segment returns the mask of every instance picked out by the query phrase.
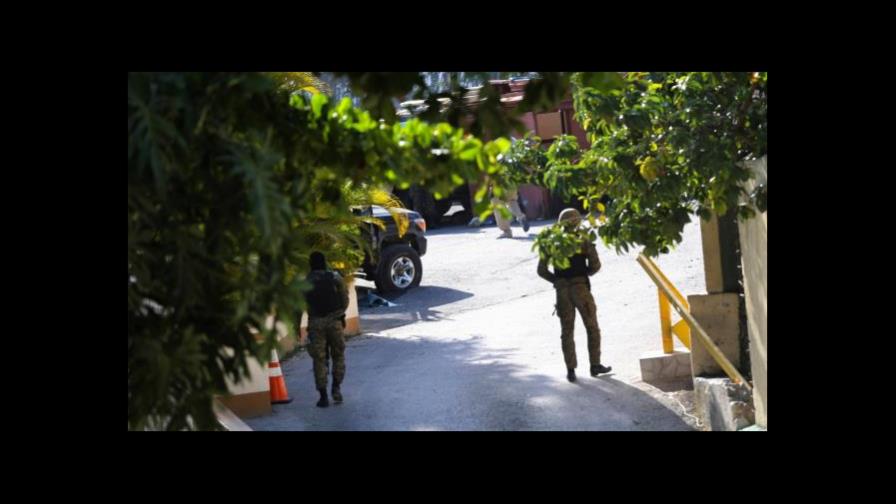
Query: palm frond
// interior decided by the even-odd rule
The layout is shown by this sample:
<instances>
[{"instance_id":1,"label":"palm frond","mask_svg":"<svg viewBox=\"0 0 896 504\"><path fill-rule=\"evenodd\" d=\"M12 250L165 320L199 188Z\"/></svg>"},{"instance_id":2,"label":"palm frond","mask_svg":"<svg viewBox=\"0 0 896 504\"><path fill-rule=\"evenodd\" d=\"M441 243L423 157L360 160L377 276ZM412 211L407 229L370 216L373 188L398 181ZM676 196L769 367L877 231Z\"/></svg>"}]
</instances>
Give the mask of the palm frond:
<instances>
[{"instance_id":1,"label":"palm frond","mask_svg":"<svg viewBox=\"0 0 896 504\"><path fill-rule=\"evenodd\" d=\"M409 227L409 219L407 213L396 210L405 207L400 200L388 191L378 187L372 187L362 184L357 186L348 181L343 189L346 199L350 205L358 206L377 205L386 209L396 224L398 230L399 236L403 236ZM370 222L383 228L385 227L380 223Z\"/></svg>"},{"instance_id":2,"label":"palm frond","mask_svg":"<svg viewBox=\"0 0 896 504\"><path fill-rule=\"evenodd\" d=\"M267 74L280 84L280 86L291 91L308 91L315 94L320 93L331 95L332 91L331 87L324 81L314 76L312 72L270 72Z\"/></svg>"}]
</instances>

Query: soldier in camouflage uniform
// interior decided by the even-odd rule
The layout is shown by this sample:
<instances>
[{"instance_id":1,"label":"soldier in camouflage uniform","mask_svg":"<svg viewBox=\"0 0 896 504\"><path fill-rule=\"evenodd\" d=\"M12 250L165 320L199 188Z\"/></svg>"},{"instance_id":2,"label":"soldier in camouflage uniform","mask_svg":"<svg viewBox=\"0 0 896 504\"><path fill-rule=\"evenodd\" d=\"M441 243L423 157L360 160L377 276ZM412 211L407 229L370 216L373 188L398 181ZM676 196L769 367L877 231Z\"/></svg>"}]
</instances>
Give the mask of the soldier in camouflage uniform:
<instances>
[{"instance_id":1,"label":"soldier in camouflage uniform","mask_svg":"<svg viewBox=\"0 0 896 504\"><path fill-rule=\"evenodd\" d=\"M345 344L343 333L345 326L345 312L349 302L347 290L338 272L327 271L325 258L320 252L313 252L310 259L311 271L306 279L316 287L306 296L309 305L308 334L309 342L308 351L312 359L316 386L321 396L316 406L328 407L327 388L329 361L332 357L333 369L332 397L335 403L341 403L343 399L340 386L345 374L345 362L344 358Z\"/></svg>"},{"instance_id":2,"label":"soldier in camouflage uniform","mask_svg":"<svg viewBox=\"0 0 896 504\"><path fill-rule=\"evenodd\" d=\"M600 346L600 331L596 316L596 306L590 288L589 276L593 275L602 267L594 243L583 243L582 251L571 258L570 267L562 270L549 271L545 260L540 260L538 266L538 275L554 285L556 292L556 312L561 322L561 345L568 373L566 378L571 382L576 381L575 370L577 362L573 335L576 309L580 313L587 332L591 375L596 376L600 373L608 373L612 368L601 365ZM578 226L582 219L577 210L569 208L562 211L558 221L572 228Z\"/></svg>"}]
</instances>

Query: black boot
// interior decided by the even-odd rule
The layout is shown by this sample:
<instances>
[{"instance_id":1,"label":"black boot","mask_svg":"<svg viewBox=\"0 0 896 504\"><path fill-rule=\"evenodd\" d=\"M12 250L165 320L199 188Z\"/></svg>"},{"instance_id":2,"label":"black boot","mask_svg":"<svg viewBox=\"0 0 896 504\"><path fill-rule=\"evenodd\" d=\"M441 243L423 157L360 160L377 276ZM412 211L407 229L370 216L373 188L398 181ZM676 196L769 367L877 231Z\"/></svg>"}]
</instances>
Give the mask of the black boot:
<instances>
[{"instance_id":1,"label":"black boot","mask_svg":"<svg viewBox=\"0 0 896 504\"><path fill-rule=\"evenodd\" d=\"M318 389L320 394L320 399L317 403L316 405L323 408L329 406L329 403L326 388L320 388L322 389Z\"/></svg>"},{"instance_id":2,"label":"black boot","mask_svg":"<svg viewBox=\"0 0 896 504\"><path fill-rule=\"evenodd\" d=\"M334 382L332 386L332 396L334 403L338 404L343 402L343 397L340 388L340 384Z\"/></svg>"},{"instance_id":3,"label":"black boot","mask_svg":"<svg viewBox=\"0 0 896 504\"><path fill-rule=\"evenodd\" d=\"M575 382L576 380L575 370L573 368L569 368L568 371L567 376L567 380L570 382Z\"/></svg>"},{"instance_id":4,"label":"black boot","mask_svg":"<svg viewBox=\"0 0 896 504\"><path fill-rule=\"evenodd\" d=\"M611 371L612 367L608 366L604 366L600 364L596 365L591 365L590 373L594 377L598 376L598 374L603 373L607 373Z\"/></svg>"}]
</instances>

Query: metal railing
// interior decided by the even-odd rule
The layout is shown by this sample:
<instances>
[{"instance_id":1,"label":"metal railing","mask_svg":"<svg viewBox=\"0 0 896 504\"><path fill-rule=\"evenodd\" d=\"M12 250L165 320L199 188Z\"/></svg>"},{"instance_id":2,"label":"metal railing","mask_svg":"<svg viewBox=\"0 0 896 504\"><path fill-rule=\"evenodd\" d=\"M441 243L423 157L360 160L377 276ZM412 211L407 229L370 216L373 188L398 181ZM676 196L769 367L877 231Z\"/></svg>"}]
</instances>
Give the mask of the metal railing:
<instances>
[{"instance_id":1,"label":"metal railing","mask_svg":"<svg viewBox=\"0 0 896 504\"><path fill-rule=\"evenodd\" d=\"M748 389L752 389L748 381L744 379L738 370L724 355L721 350L710 338L689 312L689 306L683 295L675 288L654 262L643 254L639 254L637 261L656 285L659 291L660 311L664 353L673 353L672 334L676 334L687 347L691 349L691 330L696 335L697 339L730 378L735 382L745 385ZM669 309L670 303L683 319L674 325L671 325ZM687 327L681 328L683 322Z\"/></svg>"},{"instance_id":2,"label":"metal railing","mask_svg":"<svg viewBox=\"0 0 896 504\"><path fill-rule=\"evenodd\" d=\"M664 353L670 354L674 352L673 343L673 334L677 336L682 343L689 349L691 349L691 343L690 328L687 323L683 318L674 324L671 324L671 312L669 299L666 294L662 289L658 288L659 306L660 311L661 329L662 340ZM686 299L657 266L650 259L645 257L646 260L650 262L657 274L668 287L671 292L681 304L685 311L689 313L690 309L689 305Z\"/></svg>"}]
</instances>

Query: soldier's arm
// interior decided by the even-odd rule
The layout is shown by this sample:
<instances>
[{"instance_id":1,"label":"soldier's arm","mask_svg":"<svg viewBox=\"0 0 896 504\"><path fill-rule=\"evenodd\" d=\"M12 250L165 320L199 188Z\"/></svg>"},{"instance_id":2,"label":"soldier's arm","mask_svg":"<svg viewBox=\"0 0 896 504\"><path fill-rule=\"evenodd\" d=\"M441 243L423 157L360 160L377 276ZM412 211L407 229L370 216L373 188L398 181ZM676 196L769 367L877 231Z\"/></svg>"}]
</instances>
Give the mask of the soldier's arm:
<instances>
[{"instance_id":1,"label":"soldier's arm","mask_svg":"<svg viewBox=\"0 0 896 504\"><path fill-rule=\"evenodd\" d=\"M344 281L339 274L334 272L334 276L336 277L337 281L336 283L338 292L342 301L342 309L344 310L348 308L349 302L349 298L346 286Z\"/></svg>"},{"instance_id":2,"label":"soldier's arm","mask_svg":"<svg viewBox=\"0 0 896 504\"><path fill-rule=\"evenodd\" d=\"M550 272L547 267L547 263L544 259L540 259L538 264L537 271L538 275L542 278L552 283L553 284L556 278L555 275Z\"/></svg>"},{"instance_id":3,"label":"soldier's arm","mask_svg":"<svg viewBox=\"0 0 896 504\"><path fill-rule=\"evenodd\" d=\"M601 267L600 260L594 244L590 243L586 245L586 252L588 260L588 267L587 272L589 276L593 275L599 271Z\"/></svg>"}]
</instances>

